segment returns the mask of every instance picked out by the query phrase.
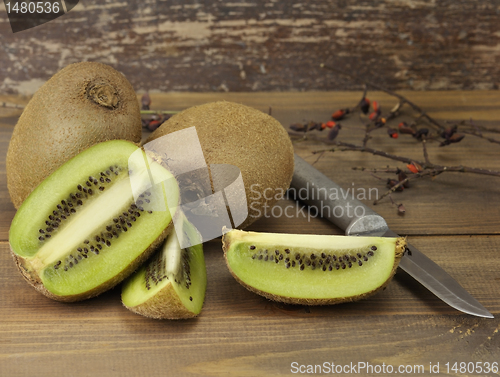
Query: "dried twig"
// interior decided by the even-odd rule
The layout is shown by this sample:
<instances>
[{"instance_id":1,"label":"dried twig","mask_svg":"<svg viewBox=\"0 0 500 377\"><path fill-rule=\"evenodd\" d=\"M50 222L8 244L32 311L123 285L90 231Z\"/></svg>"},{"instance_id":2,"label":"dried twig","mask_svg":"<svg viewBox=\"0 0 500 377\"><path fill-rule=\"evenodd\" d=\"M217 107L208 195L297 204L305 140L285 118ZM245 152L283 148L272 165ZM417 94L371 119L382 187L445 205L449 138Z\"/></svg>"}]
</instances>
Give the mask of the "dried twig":
<instances>
[{"instance_id":1,"label":"dried twig","mask_svg":"<svg viewBox=\"0 0 500 377\"><path fill-rule=\"evenodd\" d=\"M432 171L432 175L437 175L446 172L453 172L468 173L500 177L500 171L491 170L487 169L470 167L461 165L455 166L444 166L424 161L420 161L407 157L391 154L387 152L371 148L343 142L339 141L332 143L341 148L338 150L345 151L355 151L364 152L409 164L416 163L422 166L424 170ZM323 153L326 151L335 151L335 147L330 149L315 151L312 154Z\"/></svg>"},{"instance_id":2,"label":"dried twig","mask_svg":"<svg viewBox=\"0 0 500 377\"><path fill-rule=\"evenodd\" d=\"M403 104L407 104L410 106L416 111L420 113L420 117L427 119L431 124L438 128L438 130L443 130L444 128L440 123L430 116L422 109L417 105L412 102L405 97L397 93L387 89L375 83L365 80L358 76L352 73L348 73L331 66L330 66L321 63L320 67L329 70L334 71L340 74L347 76L356 81L361 82L376 89L384 92L399 99L401 104L400 108Z\"/></svg>"}]
</instances>

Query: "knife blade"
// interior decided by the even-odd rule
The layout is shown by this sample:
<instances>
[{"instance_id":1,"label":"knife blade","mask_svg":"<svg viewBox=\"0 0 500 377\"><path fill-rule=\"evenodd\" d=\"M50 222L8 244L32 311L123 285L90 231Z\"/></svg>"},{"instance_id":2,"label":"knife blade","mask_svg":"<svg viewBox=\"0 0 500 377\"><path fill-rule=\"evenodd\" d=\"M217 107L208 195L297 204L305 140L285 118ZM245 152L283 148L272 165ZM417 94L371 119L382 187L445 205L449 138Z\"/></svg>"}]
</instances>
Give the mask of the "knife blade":
<instances>
[{"instance_id":1,"label":"knife blade","mask_svg":"<svg viewBox=\"0 0 500 377\"><path fill-rule=\"evenodd\" d=\"M344 231L349 236L375 236L398 237L398 234L390 230L385 220L369 207L355 198L354 193L343 189L326 176L300 157L295 154L295 166L291 186L296 198L314 208L317 215L327 219ZM488 318L495 318L454 279L438 265L413 246L408 244L408 251L401 260L399 267L415 279L444 302L458 310L471 315Z\"/></svg>"}]
</instances>

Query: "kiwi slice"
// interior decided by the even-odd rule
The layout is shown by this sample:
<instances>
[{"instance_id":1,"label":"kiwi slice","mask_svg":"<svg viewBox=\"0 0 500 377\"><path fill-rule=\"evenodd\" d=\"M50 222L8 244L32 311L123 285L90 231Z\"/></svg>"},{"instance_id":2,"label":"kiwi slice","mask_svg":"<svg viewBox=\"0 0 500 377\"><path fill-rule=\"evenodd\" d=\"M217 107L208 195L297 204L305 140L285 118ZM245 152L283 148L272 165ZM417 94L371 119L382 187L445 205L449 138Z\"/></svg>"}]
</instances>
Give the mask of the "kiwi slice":
<instances>
[{"instance_id":1,"label":"kiwi slice","mask_svg":"<svg viewBox=\"0 0 500 377\"><path fill-rule=\"evenodd\" d=\"M406 247L405 238L332 236L322 235L303 235L247 232L236 230L226 232L222 239L225 258L230 271L237 281L251 291L273 300L293 304L320 305L354 301L367 297L379 291L388 284L395 272Z\"/></svg>"},{"instance_id":2,"label":"kiwi slice","mask_svg":"<svg viewBox=\"0 0 500 377\"><path fill-rule=\"evenodd\" d=\"M194 226L184 218L183 222L176 222L176 229L170 234L162 247L147 264L143 266L125 282L122 291L122 302L129 310L147 317L158 319L178 319L195 317L201 312L204 300L207 282L206 275L206 269L201 241L201 237ZM181 237L187 237L190 242L184 244L194 245L181 250L181 248L177 234ZM182 229L178 229L178 224L182 224Z\"/></svg>"},{"instance_id":3,"label":"kiwi slice","mask_svg":"<svg viewBox=\"0 0 500 377\"><path fill-rule=\"evenodd\" d=\"M94 296L120 282L136 269L154 250L168 234L173 219L166 203L178 205L179 189L175 180L168 171L153 161L136 145L127 141L108 141L96 145L86 150L64 164L40 184L21 205L12 222L9 234L10 248L24 277L37 289L53 299L64 301L76 301Z\"/></svg>"}]
</instances>

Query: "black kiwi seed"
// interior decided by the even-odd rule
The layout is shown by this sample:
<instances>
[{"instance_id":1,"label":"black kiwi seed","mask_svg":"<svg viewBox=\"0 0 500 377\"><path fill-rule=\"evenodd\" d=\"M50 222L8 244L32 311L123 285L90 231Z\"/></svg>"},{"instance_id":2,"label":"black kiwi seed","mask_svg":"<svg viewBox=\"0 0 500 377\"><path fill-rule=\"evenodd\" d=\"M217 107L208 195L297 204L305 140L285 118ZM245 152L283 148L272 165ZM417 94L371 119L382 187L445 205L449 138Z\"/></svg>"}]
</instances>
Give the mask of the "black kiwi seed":
<instances>
[{"instance_id":1,"label":"black kiwi seed","mask_svg":"<svg viewBox=\"0 0 500 377\"><path fill-rule=\"evenodd\" d=\"M362 256L358 251L357 256L359 258L363 257Z\"/></svg>"},{"instance_id":2,"label":"black kiwi seed","mask_svg":"<svg viewBox=\"0 0 500 377\"><path fill-rule=\"evenodd\" d=\"M288 268L290 267L290 264L289 263L285 263L285 267Z\"/></svg>"},{"instance_id":3,"label":"black kiwi seed","mask_svg":"<svg viewBox=\"0 0 500 377\"><path fill-rule=\"evenodd\" d=\"M377 249L377 247L376 246L372 246L371 249L372 251L376 251Z\"/></svg>"},{"instance_id":4,"label":"black kiwi seed","mask_svg":"<svg viewBox=\"0 0 500 377\"><path fill-rule=\"evenodd\" d=\"M252 257L252 259L255 259L256 258L256 254L253 254Z\"/></svg>"},{"instance_id":5,"label":"black kiwi seed","mask_svg":"<svg viewBox=\"0 0 500 377\"><path fill-rule=\"evenodd\" d=\"M39 229L39 233L43 234L46 232L42 229Z\"/></svg>"},{"instance_id":6,"label":"black kiwi seed","mask_svg":"<svg viewBox=\"0 0 500 377\"><path fill-rule=\"evenodd\" d=\"M322 270L325 271L326 271L327 267L326 265L327 264L323 265Z\"/></svg>"},{"instance_id":7,"label":"black kiwi seed","mask_svg":"<svg viewBox=\"0 0 500 377\"><path fill-rule=\"evenodd\" d=\"M79 184L77 187L78 190L81 191L82 191L83 187Z\"/></svg>"},{"instance_id":8,"label":"black kiwi seed","mask_svg":"<svg viewBox=\"0 0 500 377\"><path fill-rule=\"evenodd\" d=\"M299 260L300 258L300 254L296 254L295 257L296 260Z\"/></svg>"},{"instance_id":9,"label":"black kiwi seed","mask_svg":"<svg viewBox=\"0 0 500 377\"><path fill-rule=\"evenodd\" d=\"M331 271L333 270L333 266L331 264L328 266L328 270Z\"/></svg>"},{"instance_id":10,"label":"black kiwi seed","mask_svg":"<svg viewBox=\"0 0 500 377\"><path fill-rule=\"evenodd\" d=\"M372 256L375 254L371 251L370 250L367 254L367 255Z\"/></svg>"},{"instance_id":11,"label":"black kiwi seed","mask_svg":"<svg viewBox=\"0 0 500 377\"><path fill-rule=\"evenodd\" d=\"M304 270L305 266L306 265L302 264L300 266L300 270Z\"/></svg>"},{"instance_id":12,"label":"black kiwi seed","mask_svg":"<svg viewBox=\"0 0 500 377\"><path fill-rule=\"evenodd\" d=\"M194 299L190 296L189 299L191 301Z\"/></svg>"},{"instance_id":13,"label":"black kiwi seed","mask_svg":"<svg viewBox=\"0 0 500 377\"><path fill-rule=\"evenodd\" d=\"M38 239L41 241L44 241L46 239L42 236L41 235Z\"/></svg>"},{"instance_id":14,"label":"black kiwi seed","mask_svg":"<svg viewBox=\"0 0 500 377\"><path fill-rule=\"evenodd\" d=\"M89 244L89 240L84 240L84 244Z\"/></svg>"},{"instance_id":15,"label":"black kiwi seed","mask_svg":"<svg viewBox=\"0 0 500 377\"><path fill-rule=\"evenodd\" d=\"M349 260L348 265L348 267L351 268L352 266L352 264Z\"/></svg>"},{"instance_id":16,"label":"black kiwi seed","mask_svg":"<svg viewBox=\"0 0 500 377\"><path fill-rule=\"evenodd\" d=\"M362 263L360 259L358 262L359 267L360 266L362 266Z\"/></svg>"},{"instance_id":17,"label":"black kiwi seed","mask_svg":"<svg viewBox=\"0 0 500 377\"><path fill-rule=\"evenodd\" d=\"M325 259L326 258L326 254L324 252L321 254L321 258Z\"/></svg>"},{"instance_id":18,"label":"black kiwi seed","mask_svg":"<svg viewBox=\"0 0 500 377\"><path fill-rule=\"evenodd\" d=\"M260 254L258 258L260 260L264 259L263 258L262 254Z\"/></svg>"},{"instance_id":19,"label":"black kiwi seed","mask_svg":"<svg viewBox=\"0 0 500 377\"><path fill-rule=\"evenodd\" d=\"M283 256L281 253L279 256L279 260L283 260Z\"/></svg>"},{"instance_id":20,"label":"black kiwi seed","mask_svg":"<svg viewBox=\"0 0 500 377\"><path fill-rule=\"evenodd\" d=\"M250 248L250 250L255 250L256 247L253 245L251 245Z\"/></svg>"},{"instance_id":21,"label":"black kiwi seed","mask_svg":"<svg viewBox=\"0 0 500 377\"><path fill-rule=\"evenodd\" d=\"M368 261L368 259L365 255L363 258L364 261Z\"/></svg>"},{"instance_id":22,"label":"black kiwi seed","mask_svg":"<svg viewBox=\"0 0 500 377\"><path fill-rule=\"evenodd\" d=\"M289 254L290 252L290 250L288 249L286 249L284 250L286 254Z\"/></svg>"},{"instance_id":23,"label":"black kiwi seed","mask_svg":"<svg viewBox=\"0 0 500 377\"><path fill-rule=\"evenodd\" d=\"M343 262L341 265L343 270L344 268L345 270L346 266Z\"/></svg>"},{"instance_id":24,"label":"black kiwi seed","mask_svg":"<svg viewBox=\"0 0 500 377\"><path fill-rule=\"evenodd\" d=\"M296 263L295 261L292 261L291 264L292 267L295 267Z\"/></svg>"}]
</instances>

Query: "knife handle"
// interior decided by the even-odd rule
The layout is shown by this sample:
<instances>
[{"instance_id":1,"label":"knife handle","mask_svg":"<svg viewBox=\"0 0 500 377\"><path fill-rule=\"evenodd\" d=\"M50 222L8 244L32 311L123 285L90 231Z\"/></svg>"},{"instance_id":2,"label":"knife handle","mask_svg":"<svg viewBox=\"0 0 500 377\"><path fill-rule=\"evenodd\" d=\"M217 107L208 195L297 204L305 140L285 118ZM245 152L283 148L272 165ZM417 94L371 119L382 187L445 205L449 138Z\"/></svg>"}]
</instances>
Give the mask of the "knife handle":
<instances>
[{"instance_id":1,"label":"knife handle","mask_svg":"<svg viewBox=\"0 0 500 377\"><path fill-rule=\"evenodd\" d=\"M316 215L327 219L340 228L345 231L347 235L383 235L388 229L387 224L383 218L370 208L360 201L355 198L354 191L350 190L344 190L330 179L300 157L295 154L295 164L290 193L294 195L296 200L300 200L310 206L310 211L315 208Z\"/></svg>"}]
</instances>

